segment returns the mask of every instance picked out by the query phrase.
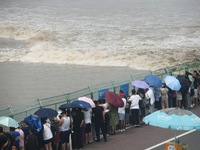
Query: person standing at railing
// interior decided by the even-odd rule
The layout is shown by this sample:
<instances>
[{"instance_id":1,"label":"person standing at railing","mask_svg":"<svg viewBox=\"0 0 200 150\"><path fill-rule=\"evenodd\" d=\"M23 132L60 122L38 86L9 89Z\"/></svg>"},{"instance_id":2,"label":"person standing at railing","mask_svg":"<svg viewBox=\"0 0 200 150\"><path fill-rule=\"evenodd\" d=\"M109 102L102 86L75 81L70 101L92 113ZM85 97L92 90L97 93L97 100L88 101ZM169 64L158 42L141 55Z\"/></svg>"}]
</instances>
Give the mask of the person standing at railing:
<instances>
[{"instance_id":1,"label":"person standing at railing","mask_svg":"<svg viewBox=\"0 0 200 150\"><path fill-rule=\"evenodd\" d=\"M111 135L112 135L116 134L116 126L117 126L119 122L118 113L118 107L115 106L109 103L108 102L109 116L109 122L111 129Z\"/></svg>"},{"instance_id":2,"label":"person standing at railing","mask_svg":"<svg viewBox=\"0 0 200 150\"><path fill-rule=\"evenodd\" d=\"M45 148L45 150L52 150L52 144L53 136L50 125L48 125L50 124L46 122L46 118L44 118L42 119L43 127L43 140Z\"/></svg>"},{"instance_id":3,"label":"person standing at railing","mask_svg":"<svg viewBox=\"0 0 200 150\"><path fill-rule=\"evenodd\" d=\"M91 121L92 109L90 108L88 109L83 109L84 118L85 126L84 132L85 136L84 134L85 138L85 143L83 144L90 144L91 132Z\"/></svg>"},{"instance_id":4,"label":"person standing at railing","mask_svg":"<svg viewBox=\"0 0 200 150\"><path fill-rule=\"evenodd\" d=\"M196 70L192 72L194 73L192 75L194 80L193 84L194 82L194 102L193 106L196 106L197 105L198 97L198 89L200 85L200 81L198 76L199 76L197 71Z\"/></svg>"},{"instance_id":5,"label":"person standing at railing","mask_svg":"<svg viewBox=\"0 0 200 150\"><path fill-rule=\"evenodd\" d=\"M107 140L105 128L105 119L104 112L105 114L104 109L101 105L100 107L99 101L94 102L96 103L96 106L93 110L92 114L94 118L95 128L96 138L96 142L100 142L100 130L101 130L103 135L104 141L105 143Z\"/></svg>"},{"instance_id":6,"label":"person standing at railing","mask_svg":"<svg viewBox=\"0 0 200 150\"><path fill-rule=\"evenodd\" d=\"M84 116L81 108L76 108L78 109L73 109L72 114L71 112L72 116L73 122L72 128L73 126L72 130L73 134L72 132L72 149L81 149L83 146L83 136L82 132L83 133L82 131L84 126Z\"/></svg>"},{"instance_id":7,"label":"person standing at railing","mask_svg":"<svg viewBox=\"0 0 200 150\"><path fill-rule=\"evenodd\" d=\"M138 95L134 89L132 90L132 94L128 100L130 103L131 101L130 111L131 109L131 122L134 127L136 127L140 126L140 122L139 107L139 101L143 99Z\"/></svg>"},{"instance_id":8,"label":"person standing at railing","mask_svg":"<svg viewBox=\"0 0 200 150\"><path fill-rule=\"evenodd\" d=\"M23 130L19 127L17 129L16 127L16 132L17 130L20 134L20 141L19 145L20 143L19 150L24 150L24 142L25 138L24 140L24 134Z\"/></svg>"},{"instance_id":9,"label":"person standing at railing","mask_svg":"<svg viewBox=\"0 0 200 150\"><path fill-rule=\"evenodd\" d=\"M160 87L161 97L161 103L162 109L168 108L169 107L168 102L168 90L169 92L168 88L167 88L165 83L164 82L161 88Z\"/></svg>"},{"instance_id":10,"label":"person standing at railing","mask_svg":"<svg viewBox=\"0 0 200 150\"><path fill-rule=\"evenodd\" d=\"M118 109L119 120L119 124L120 132L124 132L125 130L125 115L126 101L124 93L121 89L119 95L121 97L124 104L124 106L119 108Z\"/></svg>"},{"instance_id":11,"label":"person standing at railing","mask_svg":"<svg viewBox=\"0 0 200 150\"><path fill-rule=\"evenodd\" d=\"M146 91L145 96L149 103L149 113L153 113L155 109L155 104L154 106L155 100L155 96L154 95L153 88L151 87Z\"/></svg>"},{"instance_id":12,"label":"person standing at railing","mask_svg":"<svg viewBox=\"0 0 200 150\"><path fill-rule=\"evenodd\" d=\"M70 150L69 138L71 133L71 128L70 128L72 121L72 120L66 113L66 111L62 111L61 116L61 118L59 122L60 137L61 149L62 150Z\"/></svg>"},{"instance_id":13,"label":"person standing at railing","mask_svg":"<svg viewBox=\"0 0 200 150\"><path fill-rule=\"evenodd\" d=\"M3 127L0 126L0 150L9 150L10 148L9 149L10 144L9 139L5 133L4 134Z\"/></svg>"}]
</instances>

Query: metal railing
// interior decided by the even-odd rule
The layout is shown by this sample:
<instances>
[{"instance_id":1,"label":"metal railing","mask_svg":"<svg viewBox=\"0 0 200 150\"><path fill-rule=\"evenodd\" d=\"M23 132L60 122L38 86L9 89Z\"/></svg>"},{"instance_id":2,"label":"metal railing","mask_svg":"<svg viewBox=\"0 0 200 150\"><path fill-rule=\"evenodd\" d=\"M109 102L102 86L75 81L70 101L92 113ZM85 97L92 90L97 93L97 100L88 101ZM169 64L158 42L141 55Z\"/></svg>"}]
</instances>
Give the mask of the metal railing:
<instances>
[{"instance_id":1,"label":"metal railing","mask_svg":"<svg viewBox=\"0 0 200 150\"><path fill-rule=\"evenodd\" d=\"M200 60L198 59L193 61L182 64L176 65L177 66L168 67L146 73L134 75L129 75L131 76L118 81L112 81L95 85L86 87L86 88L76 91L69 93L64 93L60 95L52 97L42 99L38 99L31 102L24 103L16 106L11 106L13 107L7 106L6 108L0 109L0 116L10 116L19 121L23 120L25 117L33 113L40 108L44 107L51 108L58 110L58 107L62 104L70 102L72 100L78 99L78 97L84 96L92 98L93 100L97 100L98 98L98 91L104 89L109 89L107 90L116 92L120 90L120 85L127 84L129 85L129 93L132 88L131 82L135 80L143 80L146 75L153 74L158 76L162 79L167 75L171 75L175 76L180 74L184 74L185 72L186 71L199 70L200 66Z\"/></svg>"}]
</instances>

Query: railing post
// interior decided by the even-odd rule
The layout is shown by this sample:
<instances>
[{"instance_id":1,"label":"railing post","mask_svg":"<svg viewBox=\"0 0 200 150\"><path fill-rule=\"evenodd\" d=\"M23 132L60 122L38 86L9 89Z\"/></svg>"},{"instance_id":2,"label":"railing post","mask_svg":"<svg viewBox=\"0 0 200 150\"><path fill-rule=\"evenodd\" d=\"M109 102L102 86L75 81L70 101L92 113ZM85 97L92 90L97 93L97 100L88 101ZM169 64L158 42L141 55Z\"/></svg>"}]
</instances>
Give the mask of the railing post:
<instances>
[{"instance_id":1,"label":"railing post","mask_svg":"<svg viewBox=\"0 0 200 150\"><path fill-rule=\"evenodd\" d=\"M91 87L92 86L88 86L89 90L90 88L91 94L91 98L93 101L93 91Z\"/></svg>"},{"instance_id":2,"label":"railing post","mask_svg":"<svg viewBox=\"0 0 200 150\"><path fill-rule=\"evenodd\" d=\"M69 103L70 103L69 99L69 95L64 92L63 93L66 98L66 102Z\"/></svg>"},{"instance_id":3,"label":"railing post","mask_svg":"<svg viewBox=\"0 0 200 150\"><path fill-rule=\"evenodd\" d=\"M133 82L134 80L134 79L132 75L130 75L130 76L132 80Z\"/></svg>"},{"instance_id":4,"label":"railing post","mask_svg":"<svg viewBox=\"0 0 200 150\"><path fill-rule=\"evenodd\" d=\"M37 100L39 104L40 108L42 108L42 105L39 99L37 99Z\"/></svg>"},{"instance_id":5,"label":"railing post","mask_svg":"<svg viewBox=\"0 0 200 150\"><path fill-rule=\"evenodd\" d=\"M114 82L115 81L110 80L110 81L113 86L114 92L116 92L116 88Z\"/></svg>"},{"instance_id":6,"label":"railing post","mask_svg":"<svg viewBox=\"0 0 200 150\"><path fill-rule=\"evenodd\" d=\"M10 106L9 105L7 106L9 110L11 115L10 115L13 119L14 115L14 114Z\"/></svg>"},{"instance_id":7,"label":"railing post","mask_svg":"<svg viewBox=\"0 0 200 150\"><path fill-rule=\"evenodd\" d=\"M149 70L150 74L152 75L153 74L151 70Z\"/></svg>"}]
</instances>

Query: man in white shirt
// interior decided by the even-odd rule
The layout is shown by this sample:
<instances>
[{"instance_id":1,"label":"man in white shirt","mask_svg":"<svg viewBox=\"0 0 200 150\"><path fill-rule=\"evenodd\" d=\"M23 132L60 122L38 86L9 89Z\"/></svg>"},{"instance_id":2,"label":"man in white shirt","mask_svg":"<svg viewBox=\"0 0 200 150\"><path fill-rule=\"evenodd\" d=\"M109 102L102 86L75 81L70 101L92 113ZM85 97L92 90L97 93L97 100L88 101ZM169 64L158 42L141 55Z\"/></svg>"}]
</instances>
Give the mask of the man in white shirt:
<instances>
[{"instance_id":1,"label":"man in white shirt","mask_svg":"<svg viewBox=\"0 0 200 150\"><path fill-rule=\"evenodd\" d=\"M149 99L149 113L150 113L154 112L154 108L155 98L154 93L152 88L149 88L145 94L145 95L147 99L148 101Z\"/></svg>"},{"instance_id":2,"label":"man in white shirt","mask_svg":"<svg viewBox=\"0 0 200 150\"><path fill-rule=\"evenodd\" d=\"M140 121L139 114L139 102L141 99L141 97L137 94L135 90L133 88L132 93L131 97L127 100L131 102L131 107L130 105L131 113L131 123L132 123L134 127L140 126L140 122L139 119Z\"/></svg>"}]
</instances>

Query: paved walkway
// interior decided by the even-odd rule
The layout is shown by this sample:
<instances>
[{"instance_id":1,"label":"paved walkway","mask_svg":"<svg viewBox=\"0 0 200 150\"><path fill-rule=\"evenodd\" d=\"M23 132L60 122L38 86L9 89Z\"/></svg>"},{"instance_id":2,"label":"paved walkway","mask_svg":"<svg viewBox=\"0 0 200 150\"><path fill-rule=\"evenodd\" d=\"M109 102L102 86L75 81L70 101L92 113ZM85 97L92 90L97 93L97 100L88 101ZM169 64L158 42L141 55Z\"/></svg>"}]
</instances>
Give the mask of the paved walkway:
<instances>
[{"instance_id":1,"label":"paved walkway","mask_svg":"<svg viewBox=\"0 0 200 150\"><path fill-rule=\"evenodd\" d=\"M178 136L179 135L189 131L175 131L173 130L160 128L147 125L143 125L143 126L136 128L131 127L124 132L109 136L107 143L102 140L99 142L94 142L85 146L83 149L86 150L137 150L144 150L152 146L172 138L176 135ZM183 137L184 138L180 138L181 143L188 143L191 150L199 150L200 145L199 142L200 136L199 131L195 131L194 133L188 135ZM197 115L200 116L200 107L198 106L190 110L191 111ZM154 148L154 150L162 150L164 149L164 145Z\"/></svg>"}]
</instances>

